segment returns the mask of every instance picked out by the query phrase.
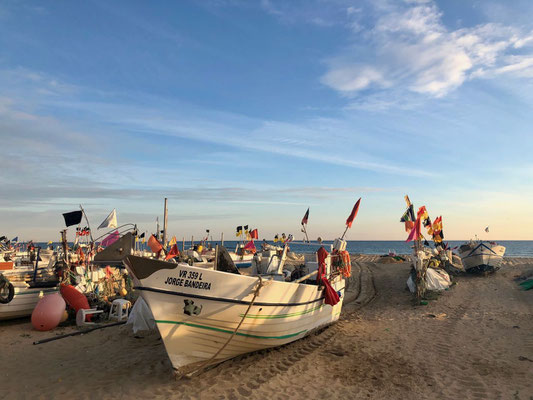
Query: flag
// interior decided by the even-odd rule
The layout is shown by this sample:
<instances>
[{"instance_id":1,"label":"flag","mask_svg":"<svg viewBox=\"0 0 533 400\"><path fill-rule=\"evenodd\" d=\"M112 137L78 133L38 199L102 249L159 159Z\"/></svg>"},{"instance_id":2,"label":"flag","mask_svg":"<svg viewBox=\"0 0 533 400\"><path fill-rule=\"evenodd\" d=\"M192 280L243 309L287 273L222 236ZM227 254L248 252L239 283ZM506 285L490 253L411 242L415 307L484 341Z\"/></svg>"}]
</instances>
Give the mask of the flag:
<instances>
[{"instance_id":1,"label":"flag","mask_svg":"<svg viewBox=\"0 0 533 400\"><path fill-rule=\"evenodd\" d=\"M279 240L279 236L277 233L274 238L274 242L278 242Z\"/></svg>"},{"instance_id":2,"label":"flag","mask_svg":"<svg viewBox=\"0 0 533 400\"><path fill-rule=\"evenodd\" d=\"M351 213L346 221L346 224L348 228L351 228L353 222L358 212L359 207L361 199L361 197L356 203L353 208Z\"/></svg>"},{"instance_id":3,"label":"flag","mask_svg":"<svg viewBox=\"0 0 533 400\"><path fill-rule=\"evenodd\" d=\"M68 227L70 226L79 224L81 222L83 214L81 210L79 211L75 211L67 213L62 214L64 218L66 226Z\"/></svg>"},{"instance_id":4,"label":"flag","mask_svg":"<svg viewBox=\"0 0 533 400\"><path fill-rule=\"evenodd\" d=\"M255 244L254 244L253 240L250 240L244 247L245 250L252 250L250 251L255 252L256 250Z\"/></svg>"},{"instance_id":5,"label":"flag","mask_svg":"<svg viewBox=\"0 0 533 400\"><path fill-rule=\"evenodd\" d=\"M489 233L489 227L488 225L485 229L485 232Z\"/></svg>"},{"instance_id":6,"label":"flag","mask_svg":"<svg viewBox=\"0 0 533 400\"><path fill-rule=\"evenodd\" d=\"M177 240L175 236L173 236L169 243L169 246L173 246L177 244Z\"/></svg>"},{"instance_id":7,"label":"flag","mask_svg":"<svg viewBox=\"0 0 533 400\"><path fill-rule=\"evenodd\" d=\"M308 208L301 222L301 225L307 224L308 223L309 213L310 209Z\"/></svg>"},{"instance_id":8,"label":"flag","mask_svg":"<svg viewBox=\"0 0 533 400\"><path fill-rule=\"evenodd\" d=\"M404 222L411 221L410 212L409 208L408 207L402 216L400 220L400 222Z\"/></svg>"},{"instance_id":9,"label":"flag","mask_svg":"<svg viewBox=\"0 0 533 400\"><path fill-rule=\"evenodd\" d=\"M245 234L247 235L249 233L248 226L249 225L245 225L244 228Z\"/></svg>"},{"instance_id":10,"label":"flag","mask_svg":"<svg viewBox=\"0 0 533 400\"><path fill-rule=\"evenodd\" d=\"M169 252L167 254L165 258L165 260L168 260L177 256L180 254L176 243L174 243L171 248Z\"/></svg>"},{"instance_id":11,"label":"flag","mask_svg":"<svg viewBox=\"0 0 533 400\"><path fill-rule=\"evenodd\" d=\"M420 231L421 221L419 217L414 224L414 226L409 235L406 241L407 242L413 241L418 239L420 235Z\"/></svg>"},{"instance_id":12,"label":"flag","mask_svg":"<svg viewBox=\"0 0 533 400\"><path fill-rule=\"evenodd\" d=\"M282 233L281 240L282 243L285 243L286 239L286 237L285 233Z\"/></svg>"},{"instance_id":13,"label":"flag","mask_svg":"<svg viewBox=\"0 0 533 400\"><path fill-rule=\"evenodd\" d=\"M14 238L11 240L11 242L16 243L18 242L18 236Z\"/></svg>"},{"instance_id":14,"label":"flag","mask_svg":"<svg viewBox=\"0 0 533 400\"><path fill-rule=\"evenodd\" d=\"M238 226L236 229L236 236L238 237L242 235L242 226Z\"/></svg>"},{"instance_id":15,"label":"flag","mask_svg":"<svg viewBox=\"0 0 533 400\"><path fill-rule=\"evenodd\" d=\"M101 245L105 247L107 247L109 246L118 240L120 237L118 230L113 231L115 232L110 233L107 237L102 240Z\"/></svg>"},{"instance_id":16,"label":"flag","mask_svg":"<svg viewBox=\"0 0 533 400\"><path fill-rule=\"evenodd\" d=\"M113 209L112 211L99 226L97 229L112 228L117 228L117 222L116 209Z\"/></svg>"},{"instance_id":17,"label":"flag","mask_svg":"<svg viewBox=\"0 0 533 400\"><path fill-rule=\"evenodd\" d=\"M428 217L427 211L425 206L421 206L423 207L420 207L417 213L417 218L423 217L422 218L422 220Z\"/></svg>"},{"instance_id":18,"label":"flag","mask_svg":"<svg viewBox=\"0 0 533 400\"><path fill-rule=\"evenodd\" d=\"M49 242L46 244L50 245L54 242L50 241L47 241Z\"/></svg>"},{"instance_id":19,"label":"flag","mask_svg":"<svg viewBox=\"0 0 533 400\"><path fill-rule=\"evenodd\" d=\"M250 233L251 238L254 239L258 239L258 231L257 229L253 229Z\"/></svg>"},{"instance_id":20,"label":"flag","mask_svg":"<svg viewBox=\"0 0 533 400\"><path fill-rule=\"evenodd\" d=\"M148 240L148 245L152 251L152 252L157 254L158 258L163 246L159 242L155 236L155 235L152 234Z\"/></svg>"}]
</instances>

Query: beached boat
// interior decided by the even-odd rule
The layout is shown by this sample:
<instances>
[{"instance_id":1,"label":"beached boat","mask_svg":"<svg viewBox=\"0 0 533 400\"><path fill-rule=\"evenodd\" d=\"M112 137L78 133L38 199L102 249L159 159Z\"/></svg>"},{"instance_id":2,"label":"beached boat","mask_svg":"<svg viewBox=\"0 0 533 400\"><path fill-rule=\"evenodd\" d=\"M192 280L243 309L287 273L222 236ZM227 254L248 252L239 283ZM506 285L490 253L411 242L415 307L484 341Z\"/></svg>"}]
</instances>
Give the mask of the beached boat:
<instances>
[{"instance_id":1,"label":"beached boat","mask_svg":"<svg viewBox=\"0 0 533 400\"><path fill-rule=\"evenodd\" d=\"M465 270L471 272L489 272L493 271L501 265L506 248L494 242L490 242L478 240L472 240L459 247L458 252L463 264Z\"/></svg>"},{"instance_id":2,"label":"beached boat","mask_svg":"<svg viewBox=\"0 0 533 400\"><path fill-rule=\"evenodd\" d=\"M36 286L23 282L15 282L10 283L12 286L12 298L9 294L9 284L1 286L0 293L1 298L9 299L9 302L5 303L0 302L0 320L10 319L24 317L31 315L33 310L38 302L44 295L58 292L59 289L56 282L52 282L48 285L44 285L40 283Z\"/></svg>"},{"instance_id":3,"label":"beached boat","mask_svg":"<svg viewBox=\"0 0 533 400\"><path fill-rule=\"evenodd\" d=\"M330 255L323 262L332 290L340 296L340 300L333 306L325 303L325 294L329 290L308 275L292 282L286 282L282 270L283 264L279 263L279 269L264 275L248 276L240 274L225 249L221 248L231 267L224 266L219 252L214 270L128 255L124 262L133 278L137 289L150 308L173 366L180 373L187 373L249 352L282 345L304 337L315 329L330 324L339 318L344 294L344 277L338 270L332 270ZM318 264L316 260L310 263L315 275Z\"/></svg>"}]
</instances>

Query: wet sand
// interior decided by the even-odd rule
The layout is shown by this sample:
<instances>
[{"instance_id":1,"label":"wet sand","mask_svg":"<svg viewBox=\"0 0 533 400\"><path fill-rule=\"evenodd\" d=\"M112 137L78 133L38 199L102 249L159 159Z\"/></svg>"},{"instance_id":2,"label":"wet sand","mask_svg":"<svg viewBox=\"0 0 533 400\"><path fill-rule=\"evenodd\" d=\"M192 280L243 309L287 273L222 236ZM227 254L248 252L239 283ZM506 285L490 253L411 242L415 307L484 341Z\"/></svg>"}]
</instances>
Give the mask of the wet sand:
<instances>
[{"instance_id":1,"label":"wet sand","mask_svg":"<svg viewBox=\"0 0 533 400\"><path fill-rule=\"evenodd\" d=\"M408 263L381 263L378 256L359 255L354 257L354 277L350 280L346 306L338 323L304 339L280 348L258 352L225 362L194 378L174 380L171 366L158 333L135 338L128 326L113 327L83 335L34 346L33 341L77 330L71 327L42 333L32 330L29 319L0 322L0 399L127 399L132 398L155 399L183 398L222 399L287 399L343 398L348 399L455 399L533 399L533 291L520 291L514 277L533 268L533 259L507 259L500 271L490 277L459 277L458 284L425 306L412 307L410 293L404 289L409 267Z\"/></svg>"}]
</instances>

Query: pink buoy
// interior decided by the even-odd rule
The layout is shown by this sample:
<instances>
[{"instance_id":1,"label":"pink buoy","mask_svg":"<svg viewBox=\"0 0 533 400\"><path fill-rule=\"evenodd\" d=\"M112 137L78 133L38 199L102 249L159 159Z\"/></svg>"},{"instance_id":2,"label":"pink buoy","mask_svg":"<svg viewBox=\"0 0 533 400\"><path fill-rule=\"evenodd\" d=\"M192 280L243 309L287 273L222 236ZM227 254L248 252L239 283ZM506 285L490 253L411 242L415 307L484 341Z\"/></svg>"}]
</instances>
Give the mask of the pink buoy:
<instances>
[{"instance_id":1,"label":"pink buoy","mask_svg":"<svg viewBox=\"0 0 533 400\"><path fill-rule=\"evenodd\" d=\"M31 316L31 323L36 330L45 331L53 329L61 322L66 306L65 301L59 293L54 293L42 297L37 304L34 309Z\"/></svg>"}]
</instances>

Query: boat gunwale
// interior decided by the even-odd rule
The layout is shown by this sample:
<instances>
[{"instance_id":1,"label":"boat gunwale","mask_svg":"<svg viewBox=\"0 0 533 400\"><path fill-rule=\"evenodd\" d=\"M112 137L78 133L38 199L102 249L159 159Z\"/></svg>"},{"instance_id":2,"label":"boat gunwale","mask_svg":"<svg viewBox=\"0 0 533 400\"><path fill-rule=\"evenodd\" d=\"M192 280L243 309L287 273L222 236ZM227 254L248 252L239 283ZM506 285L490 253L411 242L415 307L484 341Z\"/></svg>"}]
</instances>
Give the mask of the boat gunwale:
<instances>
[{"instance_id":1,"label":"boat gunwale","mask_svg":"<svg viewBox=\"0 0 533 400\"><path fill-rule=\"evenodd\" d=\"M230 303L248 305L252 303L251 301L224 298L220 298L189 293L173 291L169 290L147 287L141 286L136 286L135 289L137 290L146 291L163 294L185 297L190 297L199 299ZM262 306L285 307L300 306L315 303L322 300L326 298L322 295L315 299L304 302L292 303L277 303L253 302L254 306ZM343 287L336 291L342 291L346 289Z\"/></svg>"}]
</instances>

